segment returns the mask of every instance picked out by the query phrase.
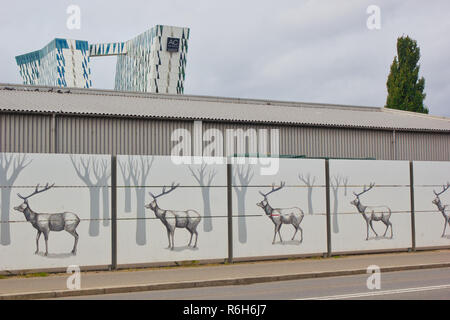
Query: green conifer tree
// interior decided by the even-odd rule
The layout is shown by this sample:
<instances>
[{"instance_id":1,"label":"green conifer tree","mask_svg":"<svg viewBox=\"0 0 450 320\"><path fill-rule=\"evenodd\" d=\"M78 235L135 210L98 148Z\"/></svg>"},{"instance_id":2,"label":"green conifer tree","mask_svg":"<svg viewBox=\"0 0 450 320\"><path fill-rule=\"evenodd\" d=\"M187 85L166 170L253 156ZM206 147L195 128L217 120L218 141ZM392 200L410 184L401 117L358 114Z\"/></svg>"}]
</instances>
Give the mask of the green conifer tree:
<instances>
[{"instance_id":1,"label":"green conifer tree","mask_svg":"<svg viewBox=\"0 0 450 320\"><path fill-rule=\"evenodd\" d=\"M387 88L388 94L385 108L389 108L424 113L428 113L428 108L423 103L426 96L424 92L425 84L425 80L422 76L419 80L419 72L420 66L418 62L420 58L420 49L417 45L417 42L407 36L397 38L397 54L391 66L387 82Z\"/></svg>"}]
</instances>

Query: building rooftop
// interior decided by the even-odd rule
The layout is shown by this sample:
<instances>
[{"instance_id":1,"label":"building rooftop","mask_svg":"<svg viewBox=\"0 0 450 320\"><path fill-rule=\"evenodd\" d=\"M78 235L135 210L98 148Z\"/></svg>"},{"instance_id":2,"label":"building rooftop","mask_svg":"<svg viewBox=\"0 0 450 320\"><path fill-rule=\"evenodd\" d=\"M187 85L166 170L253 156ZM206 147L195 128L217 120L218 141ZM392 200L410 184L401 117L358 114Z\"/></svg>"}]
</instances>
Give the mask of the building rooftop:
<instances>
[{"instance_id":1,"label":"building rooftop","mask_svg":"<svg viewBox=\"0 0 450 320\"><path fill-rule=\"evenodd\" d=\"M140 117L162 119L193 120L271 124L340 127L416 131L427 131L450 132L450 118L376 107L369 107L267 100L215 97L209 96L177 95L129 92L121 92L109 90L105 90L0 84L0 112L53 113L79 115L126 117Z\"/></svg>"}]
</instances>

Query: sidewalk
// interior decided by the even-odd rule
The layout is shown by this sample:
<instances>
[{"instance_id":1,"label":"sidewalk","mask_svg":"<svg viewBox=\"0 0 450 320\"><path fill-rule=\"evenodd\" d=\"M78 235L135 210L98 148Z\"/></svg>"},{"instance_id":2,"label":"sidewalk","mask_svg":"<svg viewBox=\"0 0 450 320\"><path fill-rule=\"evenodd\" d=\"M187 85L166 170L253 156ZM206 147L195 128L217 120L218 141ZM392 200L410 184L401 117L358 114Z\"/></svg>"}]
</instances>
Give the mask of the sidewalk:
<instances>
[{"instance_id":1,"label":"sidewalk","mask_svg":"<svg viewBox=\"0 0 450 320\"><path fill-rule=\"evenodd\" d=\"M224 265L160 268L137 270L130 271L126 270L106 272L86 272L81 274L81 289L71 291L66 289L67 274L58 274L37 278L23 278L17 277L0 279L0 299L29 299L48 298L81 295L117 293L211 286L246 284L275 281L357 274L366 273L368 265L378 265L382 272L426 268L450 267L450 250L439 250L437 251L430 251L407 253L372 254L326 258L311 258L291 260L241 263Z\"/></svg>"}]
</instances>

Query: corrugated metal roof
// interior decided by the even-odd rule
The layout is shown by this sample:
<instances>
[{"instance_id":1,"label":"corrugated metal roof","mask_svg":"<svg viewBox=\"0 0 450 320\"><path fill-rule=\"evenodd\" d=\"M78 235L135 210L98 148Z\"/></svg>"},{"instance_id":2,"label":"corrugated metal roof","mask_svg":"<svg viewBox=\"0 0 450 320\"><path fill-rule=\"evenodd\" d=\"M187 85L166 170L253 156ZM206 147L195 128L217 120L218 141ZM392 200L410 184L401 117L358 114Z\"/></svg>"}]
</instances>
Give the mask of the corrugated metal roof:
<instances>
[{"instance_id":1,"label":"corrugated metal roof","mask_svg":"<svg viewBox=\"0 0 450 320\"><path fill-rule=\"evenodd\" d=\"M142 117L199 120L244 122L274 124L348 127L383 129L438 131L450 131L450 118L440 117L382 108L277 101L197 96L136 93L88 89L67 89L44 87L0 84L0 111L77 114L112 116Z\"/></svg>"}]
</instances>

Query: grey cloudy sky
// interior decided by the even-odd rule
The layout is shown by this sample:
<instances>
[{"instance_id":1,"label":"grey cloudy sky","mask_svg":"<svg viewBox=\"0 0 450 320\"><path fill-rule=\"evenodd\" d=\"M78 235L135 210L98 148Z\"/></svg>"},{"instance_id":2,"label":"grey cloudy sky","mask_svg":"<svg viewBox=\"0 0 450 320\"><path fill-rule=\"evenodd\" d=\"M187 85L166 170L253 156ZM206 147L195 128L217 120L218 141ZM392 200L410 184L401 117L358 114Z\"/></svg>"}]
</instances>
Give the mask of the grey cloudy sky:
<instances>
[{"instance_id":1,"label":"grey cloudy sky","mask_svg":"<svg viewBox=\"0 0 450 320\"><path fill-rule=\"evenodd\" d=\"M180 0L150 1L50 0L32 1L16 0L3 3L0 15L2 46L0 53L0 83L22 83L14 56L39 49L56 37L87 40L91 43L128 40L157 24L191 27L185 90L186 94L210 95L373 106L383 106L386 99L386 82L390 65L396 53L396 38L404 34L416 39L421 49L421 74L426 80L427 105L431 114L450 116L450 85L448 79L450 72L450 40L450 0L346 0L244 1ZM91 59L94 88L114 89L115 57ZM81 30L66 29L66 9L71 3L81 7ZM368 5L378 5L381 10L381 30L370 30L365 26L369 16L366 12Z\"/></svg>"}]
</instances>

